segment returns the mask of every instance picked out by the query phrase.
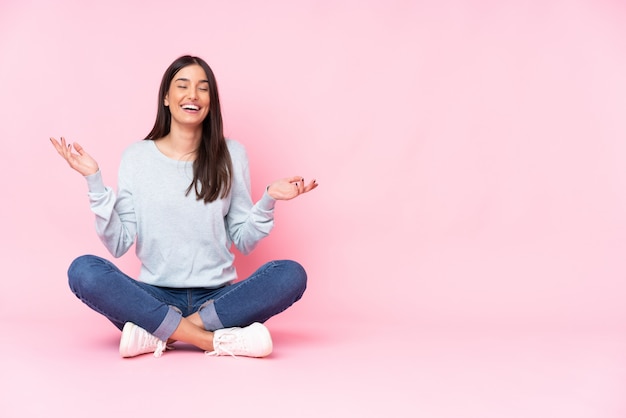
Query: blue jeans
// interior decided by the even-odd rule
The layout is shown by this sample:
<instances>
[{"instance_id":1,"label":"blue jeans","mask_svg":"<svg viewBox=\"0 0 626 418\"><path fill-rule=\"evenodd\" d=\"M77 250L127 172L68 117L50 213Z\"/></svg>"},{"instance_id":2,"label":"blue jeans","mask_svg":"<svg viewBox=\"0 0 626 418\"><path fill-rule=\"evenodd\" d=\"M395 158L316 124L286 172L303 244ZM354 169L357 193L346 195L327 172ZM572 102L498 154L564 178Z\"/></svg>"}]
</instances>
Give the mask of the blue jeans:
<instances>
[{"instance_id":1,"label":"blue jeans","mask_svg":"<svg viewBox=\"0 0 626 418\"><path fill-rule=\"evenodd\" d=\"M93 255L84 255L74 260L68 270L69 285L74 294L92 309L108 318L113 324L121 330L126 322L133 322L165 342L178 326L182 318L198 312L206 330L211 331L222 328L247 326L254 322L263 322L286 309L301 298L306 288L307 275L302 266L294 261L285 260L268 262L262 266L246 280L214 289L198 288L171 288L159 287L138 281L121 272L114 264L107 260Z\"/></svg>"}]
</instances>

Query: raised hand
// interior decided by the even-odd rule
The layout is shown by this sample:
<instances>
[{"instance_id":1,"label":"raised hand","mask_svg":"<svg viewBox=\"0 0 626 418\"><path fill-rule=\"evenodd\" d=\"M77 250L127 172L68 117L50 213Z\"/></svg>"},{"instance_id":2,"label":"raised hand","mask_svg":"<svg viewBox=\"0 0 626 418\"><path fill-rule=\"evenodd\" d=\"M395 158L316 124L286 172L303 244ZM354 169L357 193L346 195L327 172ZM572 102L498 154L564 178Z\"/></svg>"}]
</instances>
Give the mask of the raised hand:
<instances>
[{"instance_id":1,"label":"raised hand","mask_svg":"<svg viewBox=\"0 0 626 418\"><path fill-rule=\"evenodd\" d=\"M268 188L268 194L273 198L277 200L289 200L315 189L318 185L314 179L306 185L302 176L295 176L290 178L285 178L277 180L271 183Z\"/></svg>"},{"instance_id":2,"label":"raised hand","mask_svg":"<svg viewBox=\"0 0 626 418\"><path fill-rule=\"evenodd\" d=\"M49 139L61 157L65 159L71 168L77 171L84 176L95 174L99 168L97 162L88 154L84 150L78 143L71 144L67 144L64 137L61 137L60 142L53 138ZM77 152L75 153L72 152L72 147Z\"/></svg>"}]
</instances>

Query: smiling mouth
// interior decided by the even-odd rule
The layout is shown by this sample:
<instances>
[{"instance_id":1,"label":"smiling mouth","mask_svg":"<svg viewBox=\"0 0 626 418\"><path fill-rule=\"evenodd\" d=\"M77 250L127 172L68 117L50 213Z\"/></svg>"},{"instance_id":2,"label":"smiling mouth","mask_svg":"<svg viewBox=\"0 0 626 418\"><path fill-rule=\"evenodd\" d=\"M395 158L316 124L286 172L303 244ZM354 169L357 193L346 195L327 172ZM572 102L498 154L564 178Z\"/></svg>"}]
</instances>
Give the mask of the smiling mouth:
<instances>
[{"instance_id":1,"label":"smiling mouth","mask_svg":"<svg viewBox=\"0 0 626 418\"><path fill-rule=\"evenodd\" d=\"M182 106L182 109L187 110L197 111L201 108L197 107L199 106L187 104Z\"/></svg>"}]
</instances>

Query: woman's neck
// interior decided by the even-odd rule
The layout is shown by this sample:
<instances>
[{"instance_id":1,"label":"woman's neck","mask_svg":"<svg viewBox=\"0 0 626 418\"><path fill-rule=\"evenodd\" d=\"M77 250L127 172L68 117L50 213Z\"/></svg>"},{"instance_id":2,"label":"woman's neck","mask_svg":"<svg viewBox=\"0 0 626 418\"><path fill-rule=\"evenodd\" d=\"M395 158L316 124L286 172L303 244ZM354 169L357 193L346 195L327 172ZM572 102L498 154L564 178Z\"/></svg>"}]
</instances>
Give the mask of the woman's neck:
<instances>
[{"instance_id":1,"label":"woman's neck","mask_svg":"<svg viewBox=\"0 0 626 418\"><path fill-rule=\"evenodd\" d=\"M160 151L170 158L178 160L193 161L195 158L196 152L202 139L202 133L201 129L190 130L172 129L169 134L157 140L156 143Z\"/></svg>"}]
</instances>

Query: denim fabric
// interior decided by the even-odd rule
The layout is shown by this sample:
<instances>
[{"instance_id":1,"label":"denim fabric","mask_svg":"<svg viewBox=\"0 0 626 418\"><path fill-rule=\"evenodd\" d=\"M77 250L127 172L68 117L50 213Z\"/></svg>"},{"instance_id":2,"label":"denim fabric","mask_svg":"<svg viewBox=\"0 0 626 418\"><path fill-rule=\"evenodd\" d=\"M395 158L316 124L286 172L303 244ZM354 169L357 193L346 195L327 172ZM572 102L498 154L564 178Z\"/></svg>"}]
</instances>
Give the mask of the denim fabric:
<instances>
[{"instance_id":1,"label":"denim fabric","mask_svg":"<svg viewBox=\"0 0 626 418\"><path fill-rule=\"evenodd\" d=\"M167 340L175 330L182 318L198 312L207 330L211 331L222 328L237 326L243 327L255 322L263 322L286 309L301 298L306 288L307 275L302 266L296 262L288 260L272 261L265 264L245 280L215 289L197 288L171 288L159 287L137 281L123 273L111 261L92 255L85 255L74 260L68 271L69 285L74 294L92 309L108 318L120 331L126 322L133 322L162 340Z\"/></svg>"}]
</instances>

